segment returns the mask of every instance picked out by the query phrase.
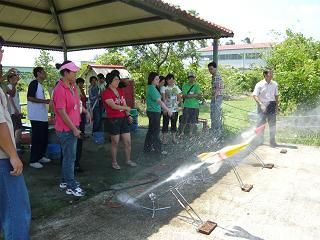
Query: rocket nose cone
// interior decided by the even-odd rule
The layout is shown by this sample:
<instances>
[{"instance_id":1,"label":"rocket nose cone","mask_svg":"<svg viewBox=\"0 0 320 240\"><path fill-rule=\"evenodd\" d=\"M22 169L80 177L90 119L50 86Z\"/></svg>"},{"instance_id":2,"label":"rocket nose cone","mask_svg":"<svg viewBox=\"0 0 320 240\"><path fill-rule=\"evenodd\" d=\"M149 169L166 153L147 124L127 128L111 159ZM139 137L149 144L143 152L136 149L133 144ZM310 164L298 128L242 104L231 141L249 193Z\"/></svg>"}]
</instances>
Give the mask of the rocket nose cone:
<instances>
[{"instance_id":1,"label":"rocket nose cone","mask_svg":"<svg viewBox=\"0 0 320 240\"><path fill-rule=\"evenodd\" d=\"M254 130L256 134L259 134L265 129L266 125L267 124L264 124L258 127Z\"/></svg>"}]
</instances>

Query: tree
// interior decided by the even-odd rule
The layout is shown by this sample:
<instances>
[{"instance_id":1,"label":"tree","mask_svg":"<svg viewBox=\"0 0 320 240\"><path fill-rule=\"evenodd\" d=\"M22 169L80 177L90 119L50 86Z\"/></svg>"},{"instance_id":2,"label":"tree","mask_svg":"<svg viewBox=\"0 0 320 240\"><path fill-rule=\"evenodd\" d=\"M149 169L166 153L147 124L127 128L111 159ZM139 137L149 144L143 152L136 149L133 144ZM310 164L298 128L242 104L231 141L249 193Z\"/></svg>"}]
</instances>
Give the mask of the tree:
<instances>
[{"instance_id":1,"label":"tree","mask_svg":"<svg viewBox=\"0 0 320 240\"><path fill-rule=\"evenodd\" d=\"M42 50L40 50L40 54L38 58L35 59L35 64L34 62L35 67L43 67L47 74L47 78L43 83L44 86L46 90L52 89L55 85L56 81L60 78L59 73L55 67L53 63L54 59L53 58L48 51Z\"/></svg>"},{"instance_id":2,"label":"tree","mask_svg":"<svg viewBox=\"0 0 320 240\"><path fill-rule=\"evenodd\" d=\"M319 104L320 86L320 42L316 41L311 38L307 38L300 33L295 33L290 30L287 30L286 40L275 46L272 51L269 59L267 59L268 64L274 71L274 78L278 81L281 100L281 109L288 112L305 109L311 109Z\"/></svg>"},{"instance_id":3,"label":"tree","mask_svg":"<svg viewBox=\"0 0 320 240\"><path fill-rule=\"evenodd\" d=\"M187 71L191 70L196 72L199 68L199 62L200 54L196 51L200 48L206 46L206 41L184 41L186 42L168 43L163 43L131 47L126 49L125 52L127 58L126 65L136 81L136 91L137 97L143 97L145 93L146 83L147 76L149 72L154 71L159 72L162 76L170 73L174 74L178 85L181 86L186 80Z\"/></svg>"},{"instance_id":4,"label":"tree","mask_svg":"<svg viewBox=\"0 0 320 240\"><path fill-rule=\"evenodd\" d=\"M125 60L126 60L125 56L123 52L123 48L112 48L107 50L105 50L107 51L103 54L97 57L96 62L98 64L104 64L121 65L125 65Z\"/></svg>"},{"instance_id":5,"label":"tree","mask_svg":"<svg viewBox=\"0 0 320 240\"><path fill-rule=\"evenodd\" d=\"M248 37L245 38L241 41L246 44L252 44L253 40Z\"/></svg>"},{"instance_id":6,"label":"tree","mask_svg":"<svg viewBox=\"0 0 320 240\"><path fill-rule=\"evenodd\" d=\"M231 39L229 40L224 44L227 45L235 45L235 42Z\"/></svg>"}]
</instances>

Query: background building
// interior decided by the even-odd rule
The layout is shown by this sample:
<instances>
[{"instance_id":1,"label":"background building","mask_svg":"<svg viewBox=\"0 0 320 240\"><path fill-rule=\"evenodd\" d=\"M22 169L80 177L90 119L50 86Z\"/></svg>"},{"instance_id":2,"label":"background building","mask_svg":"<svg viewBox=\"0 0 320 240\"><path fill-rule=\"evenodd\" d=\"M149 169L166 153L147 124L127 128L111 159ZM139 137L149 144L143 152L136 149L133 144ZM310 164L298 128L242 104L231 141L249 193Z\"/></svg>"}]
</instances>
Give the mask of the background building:
<instances>
[{"instance_id":1,"label":"background building","mask_svg":"<svg viewBox=\"0 0 320 240\"><path fill-rule=\"evenodd\" d=\"M252 44L219 45L218 50L218 64L231 67L242 69L249 69L255 66L265 66L266 63L263 56L267 56L270 52L272 47L271 43L254 43ZM214 47L210 46L205 48L200 49L199 52L201 55L200 59L200 63L204 65L211 61L212 61L213 49Z\"/></svg>"}]
</instances>

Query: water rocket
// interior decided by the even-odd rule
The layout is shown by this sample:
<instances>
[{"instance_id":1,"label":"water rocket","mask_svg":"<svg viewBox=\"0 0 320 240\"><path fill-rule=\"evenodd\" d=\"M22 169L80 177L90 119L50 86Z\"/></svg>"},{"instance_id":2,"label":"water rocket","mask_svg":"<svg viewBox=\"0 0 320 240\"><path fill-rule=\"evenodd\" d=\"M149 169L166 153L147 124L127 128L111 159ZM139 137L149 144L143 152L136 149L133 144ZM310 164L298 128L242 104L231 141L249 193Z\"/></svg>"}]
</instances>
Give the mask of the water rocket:
<instances>
[{"instance_id":1,"label":"water rocket","mask_svg":"<svg viewBox=\"0 0 320 240\"><path fill-rule=\"evenodd\" d=\"M264 124L258 127L254 130L255 134L257 134L257 135L263 132L266 126L266 124Z\"/></svg>"},{"instance_id":2,"label":"water rocket","mask_svg":"<svg viewBox=\"0 0 320 240\"><path fill-rule=\"evenodd\" d=\"M201 161L205 161L210 159L213 157L217 156L219 158L216 160L223 160L232 156L236 154L241 150L248 146L250 144L248 143L244 143L240 144L228 146L216 152L209 152L201 153L201 154L197 156Z\"/></svg>"}]
</instances>

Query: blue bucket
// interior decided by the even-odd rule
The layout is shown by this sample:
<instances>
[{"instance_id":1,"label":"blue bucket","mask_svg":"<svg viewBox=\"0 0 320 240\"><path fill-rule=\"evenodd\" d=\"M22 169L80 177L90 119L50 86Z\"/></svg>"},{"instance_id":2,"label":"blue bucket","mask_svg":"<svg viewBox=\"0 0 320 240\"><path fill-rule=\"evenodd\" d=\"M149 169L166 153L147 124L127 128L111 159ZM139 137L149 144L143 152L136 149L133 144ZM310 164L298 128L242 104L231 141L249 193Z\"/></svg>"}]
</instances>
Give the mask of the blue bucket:
<instances>
[{"instance_id":1,"label":"blue bucket","mask_svg":"<svg viewBox=\"0 0 320 240\"><path fill-rule=\"evenodd\" d=\"M104 144L105 142L105 137L104 132L94 132L93 135L93 139L96 144L101 145L99 144Z\"/></svg>"},{"instance_id":2,"label":"blue bucket","mask_svg":"<svg viewBox=\"0 0 320 240\"><path fill-rule=\"evenodd\" d=\"M47 149L47 154L45 155L51 159L60 159L61 155L61 148L60 144L48 144Z\"/></svg>"},{"instance_id":3,"label":"blue bucket","mask_svg":"<svg viewBox=\"0 0 320 240\"><path fill-rule=\"evenodd\" d=\"M52 153L61 153L61 148L60 144L48 144L47 149L47 150L49 154Z\"/></svg>"},{"instance_id":4,"label":"blue bucket","mask_svg":"<svg viewBox=\"0 0 320 240\"><path fill-rule=\"evenodd\" d=\"M138 124L137 123L133 123L129 126L130 128L130 132L134 132L137 131L138 127Z\"/></svg>"}]
</instances>

